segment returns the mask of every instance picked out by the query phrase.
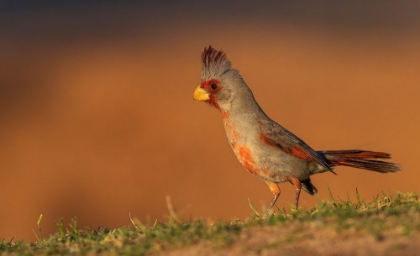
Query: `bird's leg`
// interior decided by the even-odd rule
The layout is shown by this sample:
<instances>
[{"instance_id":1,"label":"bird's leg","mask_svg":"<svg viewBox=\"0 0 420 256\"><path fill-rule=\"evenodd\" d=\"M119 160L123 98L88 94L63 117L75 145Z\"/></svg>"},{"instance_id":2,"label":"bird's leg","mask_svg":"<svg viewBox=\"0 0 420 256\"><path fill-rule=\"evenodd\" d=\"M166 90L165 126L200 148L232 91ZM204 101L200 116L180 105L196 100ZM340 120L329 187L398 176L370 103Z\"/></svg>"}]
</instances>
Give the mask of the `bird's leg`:
<instances>
[{"instance_id":1,"label":"bird's leg","mask_svg":"<svg viewBox=\"0 0 420 256\"><path fill-rule=\"evenodd\" d=\"M298 206L300 195L301 190L302 186L301 182L298 178L290 177L289 180L294 186L296 189L296 193L295 204L297 210Z\"/></svg>"},{"instance_id":2,"label":"bird's leg","mask_svg":"<svg viewBox=\"0 0 420 256\"><path fill-rule=\"evenodd\" d=\"M297 187L296 191L296 195L295 202L296 210L298 207L298 206L300 195L301 189L300 188L298 189Z\"/></svg>"},{"instance_id":3,"label":"bird's leg","mask_svg":"<svg viewBox=\"0 0 420 256\"><path fill-rule=\"evenodd\" d=\"M274 195L274 196L271 202L266 211L265 216L268 216L277 200L280 195L281 191L279 185L273 182L266 182L270 190Z\"/></svg>"}]
</instances>

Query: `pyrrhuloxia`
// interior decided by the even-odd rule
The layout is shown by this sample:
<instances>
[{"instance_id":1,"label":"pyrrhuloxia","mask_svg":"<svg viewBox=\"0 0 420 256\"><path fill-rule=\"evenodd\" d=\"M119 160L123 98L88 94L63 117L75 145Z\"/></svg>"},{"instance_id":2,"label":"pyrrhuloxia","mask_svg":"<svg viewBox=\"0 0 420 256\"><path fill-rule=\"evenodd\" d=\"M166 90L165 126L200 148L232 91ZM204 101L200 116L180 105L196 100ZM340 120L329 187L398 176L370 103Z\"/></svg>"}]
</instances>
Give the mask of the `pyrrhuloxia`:
<instances>
[{"instance_id":1,"label":"pyrrhuloxia","mask_svg":"<svg viewBox=\"0 0 420 256\"><path fill-rule=\"evenodd\" d=\"M287 181L293 184L296 189L295 205L298 206L301 189L312 195L316 194L317 190L311 182L310 176L318 173L331 172L335 174L333 167L341 165L383 173L394 172L401 170L396 164L373 159L380 158L390 158L390 154L363 150L336 150L315 151L303 141L286 129L268 117L260 107L254 98L253 94L237 70L231 68L231 63L222 51L218 51L210 46L202 53L201 60L202 70L201 83L194 92L193 99L207 102L221 112L224 126L228 140L238 160L248 171L262 179L268 186L274 196L268 208L267 213L272 209L281 192L279 184Z\"/></svg>"}]
</instances>

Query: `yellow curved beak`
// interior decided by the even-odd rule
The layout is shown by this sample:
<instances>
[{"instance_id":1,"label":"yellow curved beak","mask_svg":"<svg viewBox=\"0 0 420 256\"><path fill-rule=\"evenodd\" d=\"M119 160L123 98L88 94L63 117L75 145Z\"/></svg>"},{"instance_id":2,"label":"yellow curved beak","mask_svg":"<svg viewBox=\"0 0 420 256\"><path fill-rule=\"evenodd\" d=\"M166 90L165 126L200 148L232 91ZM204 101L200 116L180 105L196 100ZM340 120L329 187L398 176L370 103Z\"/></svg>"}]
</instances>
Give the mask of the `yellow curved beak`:
<instances>
[{"instance_id":1,"label":"yellow curved beak","mask_svg":"<svg viewBox=\"0 0 420 256\"><path fill-rule=\"evenodd\" d=\"M195 89L193 97L194 100L205 101L210 99L209 95L204 89L199 86Z\"/></svg>"}]
</instances>

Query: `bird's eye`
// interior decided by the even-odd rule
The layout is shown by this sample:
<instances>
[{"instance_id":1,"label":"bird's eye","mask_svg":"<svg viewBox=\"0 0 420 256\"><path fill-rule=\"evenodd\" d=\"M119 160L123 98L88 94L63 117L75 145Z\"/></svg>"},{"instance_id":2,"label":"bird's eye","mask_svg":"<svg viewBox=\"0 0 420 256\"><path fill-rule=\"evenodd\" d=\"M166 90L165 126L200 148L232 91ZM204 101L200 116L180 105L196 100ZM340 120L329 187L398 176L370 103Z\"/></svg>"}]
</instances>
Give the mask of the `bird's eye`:
<instances>
[{"instance_id":1,"label":"bird's eye","mask_svg":"<svg viewBox=\"0 0 420 256\"><path fill-rule=\"evenodd\" d=\"M218 89L216 88L218 87L217 84L213 83L214 84L210 84L212 85L210 86L212 90Z\"/></svg>"}]
</instances>

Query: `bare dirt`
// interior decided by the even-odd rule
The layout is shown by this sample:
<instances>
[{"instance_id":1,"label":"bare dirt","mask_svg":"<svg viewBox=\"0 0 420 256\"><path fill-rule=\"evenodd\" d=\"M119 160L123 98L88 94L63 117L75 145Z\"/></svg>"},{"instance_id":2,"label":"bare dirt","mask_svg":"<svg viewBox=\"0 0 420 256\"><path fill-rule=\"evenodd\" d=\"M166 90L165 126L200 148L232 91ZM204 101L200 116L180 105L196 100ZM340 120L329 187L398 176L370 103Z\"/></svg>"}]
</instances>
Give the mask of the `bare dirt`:
<instances>
[{"instance_id":1,"label":"bare dirt","mask_svg":"<svg viewBox=\"0 0 420 256\"><path fill-rule=\"evenodd\" d=\"M333 229L317 227L308 223L302 225L282 227L258 227L247 230L241 233L239 240L232 245L226 248L220 248L209 242L204 242L191 246L179 249L170 249L157 253L153 253L150 255L169 255L173 256L180 255L262 255L266 256L273 255L417 255L420 248L420 236L413 236L407 237L401 235L399 230L395 230L381 237L376 237L369 233L354 230L339 232Z\"/></svg>"}]
</instances>

